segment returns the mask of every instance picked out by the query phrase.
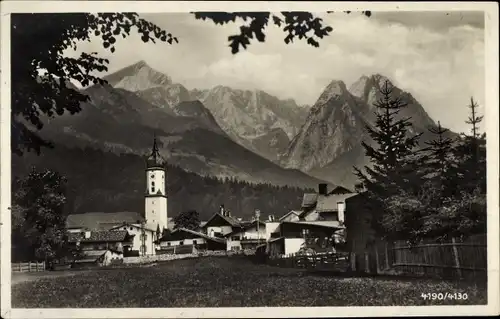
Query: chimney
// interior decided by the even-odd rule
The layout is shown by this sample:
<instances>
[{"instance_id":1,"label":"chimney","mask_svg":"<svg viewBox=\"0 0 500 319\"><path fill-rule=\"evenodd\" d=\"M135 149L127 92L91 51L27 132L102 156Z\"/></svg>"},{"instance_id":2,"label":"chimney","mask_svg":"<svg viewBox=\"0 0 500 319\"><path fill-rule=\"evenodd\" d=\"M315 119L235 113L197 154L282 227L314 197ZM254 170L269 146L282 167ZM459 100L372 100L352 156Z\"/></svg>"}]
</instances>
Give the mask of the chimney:
<instances>
[{"instance_id":1,"label":"chimney","mask_svg":"<svg viewBox=\"0 0 500 319\"><path fill-rule=\"evenodd\" d=\"M225 216L225 211L223 203L221 206L220 204L220 215Z\"/></svg>"},{"instance_id":2,"label":"chimney","mask_svg":"<svg viewBox=\"0 0 500 319\"><path fill-rule=\"evenodd\" d=\"M91 234L91 232L89 231L85 231L85 236L84 234L85 239L86 239L90 238Z\"/></svg>"},{"instance_id":3,"label":"chimney","mask_svg":"<svg viewBox=\"0 0 500 319\"><path fill-rule=\"evenodd\" d=\"M318 187L319 194L322 195L327 195L327 184L325 183L320 183Z\"/></svg>"},{"instance_id":4,"label":"chimney","mask_svg":"<svg viewBox=\"0 0 500 319\"><path fill-rule=\"evenodd\" d=\"M228 217L231 217L231 211L230 210L226 210L228 211L226 212Z\"/></svg>"},{"instance_id":5,"label":"chimney","mask_svg":"<svg viewBox=\"0 0 500 319\"><path fill-rule=\"evenodd\" d=\"M338 218L339 222L340 222L344 223L345 219L344 212L345 214L345 202L337 202Z\"/></svg>"}]
</instances>

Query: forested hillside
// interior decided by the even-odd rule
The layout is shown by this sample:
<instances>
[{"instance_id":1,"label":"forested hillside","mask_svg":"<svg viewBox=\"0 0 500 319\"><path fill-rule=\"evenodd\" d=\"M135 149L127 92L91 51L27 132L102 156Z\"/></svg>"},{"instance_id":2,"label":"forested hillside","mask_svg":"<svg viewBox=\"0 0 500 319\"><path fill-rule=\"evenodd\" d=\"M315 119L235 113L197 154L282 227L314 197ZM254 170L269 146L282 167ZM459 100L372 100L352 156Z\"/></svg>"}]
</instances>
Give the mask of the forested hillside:
<instances>
[{"instance_id":1,"label":"forested hillside","mask_svg":"<svg viewBox=\"0 0 500 319\"><path fill-rule=\"evenodd\" d=\"M24 176L32 165L57 171L67 178L67 203L65 208L68 212L77 213L93 211L111 212L116 211L137 211L142 213L144 206L143 194L145 190L144 159L139 156L131 154L117 154L90 148L68 148L58 144L54 149L46 150L42 157L29 153L20 158L14 155L12 160L13 178ZM257 184L227 179L222 180L212 177L205 177L186 171L174 166L169 166L167 174L168 193L169 197L168 208L169 217L176 216L180 211L194 210L199 211L201 219L208 219L222 203L237 217L250 217L256 209L260 209L264 215L273 214L279 216L291 209L299 208L303 192L308 191L296 188Z\"/></svg>"}]
</instances>

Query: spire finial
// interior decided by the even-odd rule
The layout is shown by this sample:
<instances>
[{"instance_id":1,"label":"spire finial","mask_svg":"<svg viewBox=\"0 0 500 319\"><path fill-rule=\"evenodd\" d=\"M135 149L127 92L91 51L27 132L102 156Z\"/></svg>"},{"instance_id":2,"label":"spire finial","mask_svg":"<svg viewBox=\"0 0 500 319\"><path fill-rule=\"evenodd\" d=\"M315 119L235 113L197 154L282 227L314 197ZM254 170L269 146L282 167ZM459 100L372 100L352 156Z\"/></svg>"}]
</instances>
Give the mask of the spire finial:
<instances>
[{"instance_id":1,"label":"spire finial","mask_svg":"<svg viewBox=\"0 0 500 319\"><path fill-rule=\"evenodd\" d=\"M159 152L157 141L156 133L154 133L154 138L152 152L152 156L154 157L158 157L156 156L160 153Z\"/></svg>"}]
</instances>

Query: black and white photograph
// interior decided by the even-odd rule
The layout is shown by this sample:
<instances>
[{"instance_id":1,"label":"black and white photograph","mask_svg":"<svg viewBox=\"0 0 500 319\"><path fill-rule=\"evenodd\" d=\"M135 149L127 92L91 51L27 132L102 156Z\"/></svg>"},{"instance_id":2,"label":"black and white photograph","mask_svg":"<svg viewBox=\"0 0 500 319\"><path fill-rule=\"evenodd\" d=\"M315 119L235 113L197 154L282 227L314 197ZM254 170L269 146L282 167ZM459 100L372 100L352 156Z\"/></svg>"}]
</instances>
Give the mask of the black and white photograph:
<instances>
[{"instance_id":1,"label":"black and white photograph","mask_svg":"<svg viewBox=\"0 0 500 319\"><path fill-rule=\"evenodd\" d=\"M498 4L445 2L438 5L411 3L262 2L6 1L2 4L1 125L1 250L2 318L77 318L200 317L366 316L412 314L495 314L499 313L498 141Z\"/></svg>"}]
</instances>

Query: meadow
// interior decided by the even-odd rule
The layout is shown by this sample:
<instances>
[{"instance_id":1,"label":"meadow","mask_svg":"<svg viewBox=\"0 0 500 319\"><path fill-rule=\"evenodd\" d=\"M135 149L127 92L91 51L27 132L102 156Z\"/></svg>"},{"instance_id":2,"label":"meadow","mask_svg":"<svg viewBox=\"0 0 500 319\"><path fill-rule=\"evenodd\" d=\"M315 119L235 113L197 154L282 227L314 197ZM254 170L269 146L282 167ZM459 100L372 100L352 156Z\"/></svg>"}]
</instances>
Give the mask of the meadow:
<instances>
[{"instance_id":1,"label":"meadow","mask_svg":"<svg viewBox=\"0 0 500 319\"><path fill-rule=\"evenodd\" d=\"M294 306L380 306L431 305L452 304L457 305L486 304L487 297L486 285L463 282L453 282L423 279L376 277L343 277L305 272L298 269L277 268L272 266L253 263L244 257L206 257L202 258L178 260L151 265L87 271L69 271L63 276L42 276L35 280L18 281L12 285L12 308L73 308L142 307L211 307ZM423 300L422 293L467 293L468 300Z\"/></svg>"}]
</instances>

